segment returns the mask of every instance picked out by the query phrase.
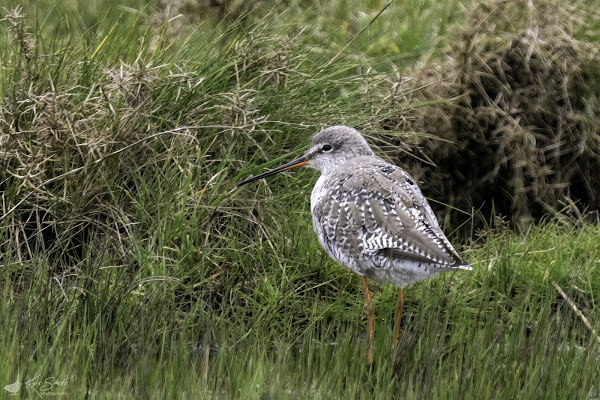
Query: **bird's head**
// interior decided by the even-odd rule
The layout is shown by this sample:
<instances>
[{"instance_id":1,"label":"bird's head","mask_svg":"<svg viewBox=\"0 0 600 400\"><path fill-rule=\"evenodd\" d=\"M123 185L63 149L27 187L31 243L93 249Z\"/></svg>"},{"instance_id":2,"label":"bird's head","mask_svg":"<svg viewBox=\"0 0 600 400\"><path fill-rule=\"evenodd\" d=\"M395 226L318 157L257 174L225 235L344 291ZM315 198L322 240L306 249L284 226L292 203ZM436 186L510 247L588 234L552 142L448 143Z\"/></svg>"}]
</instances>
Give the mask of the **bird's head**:
<instances>
[{"instance_id":1,"label":"bird's head","mask_svg":"<svg viewBox=\"0 0 600 400\"><path fill-rule=\"evenodd\" d=\"M359 132L352 128L345 126L333 126L318 132L313 138L309 150L302 156L285 164L255 176L246 179L236 184L239 186L288 170L303 166L307 166L313 168L318 169L321 173L326 174L340 164L355 157L375 155L364 138Z\"/></svg>"},{"instance_id":2,"label":"bird's head","mask_svg":"<svg viewBox=\"0 0 600 400\"><path fill-rule=\"evenodd\" d=\"M322 173L326 173L341 163L359 156L364 156L375 155L364 138L359 132L352 128L345 126L334 126L323 130L318 133L313 137L310 148L304 157L309 161L306 166L320 170Z\"/></svg>"}]
</instances>

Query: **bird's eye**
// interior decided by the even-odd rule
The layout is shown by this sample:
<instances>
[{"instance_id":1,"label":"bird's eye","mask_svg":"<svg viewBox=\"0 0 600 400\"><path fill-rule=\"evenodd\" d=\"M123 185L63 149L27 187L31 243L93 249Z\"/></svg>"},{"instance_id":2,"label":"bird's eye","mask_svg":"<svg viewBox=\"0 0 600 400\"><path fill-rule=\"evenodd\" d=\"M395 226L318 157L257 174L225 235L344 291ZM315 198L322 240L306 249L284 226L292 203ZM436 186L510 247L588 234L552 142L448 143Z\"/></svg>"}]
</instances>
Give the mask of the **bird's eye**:
<instances>
[{"instance_id":1,"label":"bird's eye","mask_svg":"<svg viewBox=\"0 0 600 400\"><path fill-rule=\"evenodd\" d=\"M328 144L325 144L324 146L323 144L322 151L327 152L331 151L332 150L332 146Z\"/></svg>"}]
</instances>

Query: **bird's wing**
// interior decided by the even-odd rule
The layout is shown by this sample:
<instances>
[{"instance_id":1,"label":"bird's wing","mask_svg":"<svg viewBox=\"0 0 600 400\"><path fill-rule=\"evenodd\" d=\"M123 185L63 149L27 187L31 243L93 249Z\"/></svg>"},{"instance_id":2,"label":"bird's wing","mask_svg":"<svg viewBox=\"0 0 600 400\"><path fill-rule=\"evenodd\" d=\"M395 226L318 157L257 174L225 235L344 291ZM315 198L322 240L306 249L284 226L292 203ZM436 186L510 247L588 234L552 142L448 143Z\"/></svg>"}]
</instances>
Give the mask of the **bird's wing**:
<instances>
[{"instance_id":1,"label":"bird's wing","mask_svg":"<svg viewBox=\"0 0 600 400\"><path fill-rule=\"evenodd\" d=\"M381 252L394 258L407 259L444 265L450 268L468 265L458 255L441 230L432 210L413 179L403 169L380 160L367 166L358 165L332 175L327 184L331 189L329 197L315 205L312 212L322 231L323 239L329 248L344 248L354 257L358 258L362 252L375 254Z\"/></svg>"}]
</instances>

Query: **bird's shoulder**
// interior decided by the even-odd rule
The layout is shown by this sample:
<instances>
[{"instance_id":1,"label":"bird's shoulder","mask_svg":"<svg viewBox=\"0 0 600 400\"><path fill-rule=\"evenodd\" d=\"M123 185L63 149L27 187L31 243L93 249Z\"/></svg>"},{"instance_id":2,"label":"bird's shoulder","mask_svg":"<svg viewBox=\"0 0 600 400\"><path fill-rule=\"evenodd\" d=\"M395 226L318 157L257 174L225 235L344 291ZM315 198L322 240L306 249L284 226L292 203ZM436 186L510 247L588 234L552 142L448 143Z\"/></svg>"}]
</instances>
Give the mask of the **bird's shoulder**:
<instances>
[{"instance_id":1,"label":"bird's shoulder","mask_svg":"<svg viewBox=\"0 0 600 400\"><path fill-rule=\"evenodd\" d=\"M364 229L370 232L378 231L393 236L399 236L406 227L416 227L419 218L426 218L421 211L426 202L414 180L401 168L375 157L358 157L341 165L321 182L319 200L312 208L313 217L321 223L331 238L346 236L352 231Z\"/></svg>"},{"instance_id":2,"label":"bird's shoulder","mask_svg":"<svg viewBox=\"0 0 600 400\"><path fill-rule=\"evenodd\" d=\"M321 201L323 208L335 201L341 202L366 203L400 203L405 206L410 207L418 206L424 198L414 179L400 167L389 163L377 157L365 156L349 160L336 168L333 172L323 179L321 190L328 191L326 195L321 197L323 201Z\"/></svg>"}]
</instances>

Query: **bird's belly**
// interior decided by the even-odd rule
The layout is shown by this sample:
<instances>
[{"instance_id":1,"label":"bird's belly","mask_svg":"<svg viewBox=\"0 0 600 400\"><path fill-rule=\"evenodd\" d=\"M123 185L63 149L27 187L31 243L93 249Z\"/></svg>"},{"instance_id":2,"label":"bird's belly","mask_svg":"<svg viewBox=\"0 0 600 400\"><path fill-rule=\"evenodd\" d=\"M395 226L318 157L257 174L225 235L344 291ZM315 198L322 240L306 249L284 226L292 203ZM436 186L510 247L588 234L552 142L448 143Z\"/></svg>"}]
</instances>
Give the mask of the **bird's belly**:
<instances>
[{"instance_id":1,"label":"bird's belly","mask_svg":"<svg viewBox=\"0 0 600 400\"><path fill-rule=\"evenodd\" d=\"M329 241L323 231L323 229L318 220L313 215L313 227L320 244L325 251L334 261L358 274L363 275L360 269L359 260L351 256L351 254L341 247L335 246Z\"/></svg>"},{"instance_id":2,"label":"bird's belly","mask_svg":"<svg viewBox=\"0 0 600 400\"><path fill-rule=\"evenodd\" d=\"M375 281L382 282L387 282L399 287L404 287L421 280L431 278L440 272L447 271L441 265L419 261L404 259L389 259L383 255L379 254L365 257L361 263L361 270L362 274Z\"/></svg>"},{"instance_id":3,"label":"bird's belly","mask_svg":"<svg viewBox=\"0 0 600 400\"><path fill-rule=\"evenodd\" d=\"M417 281L433 277L436 273L448 270L439 264L403 259L390 259L382 253L362 253L357 257L353 256L348 250L342 247L334 246L330 240L324 234L323 229L317 219L313 217L313 224L315 232L322 247L329 256L339 264L360 275L363 275L372 280L379 282L387 282L399 287L403 287L411 284Z\"/></svg>"}]
</instances>

